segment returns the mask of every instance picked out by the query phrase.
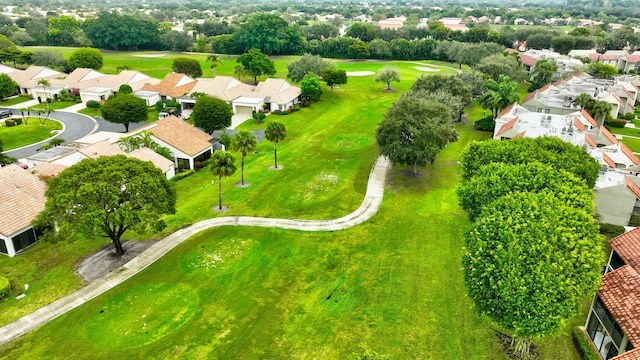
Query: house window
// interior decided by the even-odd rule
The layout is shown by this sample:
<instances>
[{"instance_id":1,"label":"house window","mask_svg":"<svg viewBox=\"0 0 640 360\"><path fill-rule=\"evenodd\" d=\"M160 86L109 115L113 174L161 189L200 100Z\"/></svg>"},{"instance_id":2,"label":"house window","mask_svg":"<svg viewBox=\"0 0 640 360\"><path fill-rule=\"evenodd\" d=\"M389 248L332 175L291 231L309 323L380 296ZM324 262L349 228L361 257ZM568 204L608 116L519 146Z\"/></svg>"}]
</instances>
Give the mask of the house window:
<instances>
[{"instance_id":1,"label":"house window","mask_svg":"<svg viewBox=\"0 0 640 360\"><path fill-rule=\"evenodd\" d=\"M31 228L12 238L15 251L18 252L29 246L33 244L37 241L37 237L34 229Z\"/></svg>"},{"instance_id":2,"label":"house window","mask_svg":"<svg viewBox=\"0 0 640 360\"><path fill-rule=\"evenodd\" d=\"M618 255L616 251L612 251L611 259L607 268L607 273L617 269L625 265L626 265L622 258Z\"/></svg>"},{"instance_id":3,"label":"house window","mask_svg":"<svg viewBox=\"0 0 640 360\"><path fill-rule=\"evenodd\" d=\"M0 253L7 254L8 254L7 246L6 245L5 240L1 239L0 240Z\"/></svg>"},{"instance_id":4,"label":"house window","mask_svg":"<svg viewBox=\"0 0 640 360\"><path fill-rule=\"evenodd\" d=\"M611 359L619 354L618 348L622 342L624 334L619 326L600 298L596 297L589 322L587 325L587 332L593 343L603 359Z\"/></svg>"},{"instance_id":5,"label":"house window","mask_svg":"<svg viewBox=\"0 0 640 360\"><path fill-rule=\"evenodd\" d=\"M175 159L177 160L178 168L181 169L187 170L190 169L190 164L189 159L179 158Z\"/></svg>"}]
</instances>

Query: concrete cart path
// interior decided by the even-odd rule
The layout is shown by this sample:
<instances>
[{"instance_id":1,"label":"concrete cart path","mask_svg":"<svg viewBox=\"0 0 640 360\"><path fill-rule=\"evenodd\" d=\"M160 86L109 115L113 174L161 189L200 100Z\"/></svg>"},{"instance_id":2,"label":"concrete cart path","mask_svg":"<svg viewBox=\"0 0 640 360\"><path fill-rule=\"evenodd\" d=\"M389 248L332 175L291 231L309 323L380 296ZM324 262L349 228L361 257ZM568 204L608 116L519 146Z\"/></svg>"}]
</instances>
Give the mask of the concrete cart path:
<instances>
[{"instance_id":1,"label":"concrete cart path","mask_svg":"<svg viewBox=\"0 0 640 360\"><path fill-rule=\"evenodd\" d=\"M268 218L245 216L232 216L215 218L204 220L179 230L159 241L141 254L121 267L75 292L11 323L0 328L0 346L43 325L61 315L91 300L130 278L153 263L182 242L197 233L210 228L221 226L250 226L276 228L304 231L332 231L346 229L362 223L376 214L380 207L382 202L387 173L391 165L390 161L385 157L380 156L375 162L370 174L366 193L363 201L359 208L350 214L340 218L331 220L307 220Z\"/></svg>"}]
</instances>

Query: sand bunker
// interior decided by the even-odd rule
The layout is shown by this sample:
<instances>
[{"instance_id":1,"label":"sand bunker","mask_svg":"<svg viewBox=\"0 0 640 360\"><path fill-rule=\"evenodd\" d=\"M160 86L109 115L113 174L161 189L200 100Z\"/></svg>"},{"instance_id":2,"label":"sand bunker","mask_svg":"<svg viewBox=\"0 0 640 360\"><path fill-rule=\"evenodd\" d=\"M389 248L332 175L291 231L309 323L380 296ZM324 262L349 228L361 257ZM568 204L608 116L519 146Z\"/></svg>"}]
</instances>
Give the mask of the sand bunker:
<instances>
[{"instance_id":1,"label":"sand bunker","mask_svg":"<svg viewBox=\"0 0 640 360\"><path fill-rule=\"evenodd\" d=\"M416 67L415 69L420 71L431 72L436 72L440 71L439 69L428 67Z\"/></svg>"},{"instance_id":2,"label":"sand bunker","mask_svg":"<svg viewBox=\"0 0 640 360\"><path fill-rule=\"evenodd\" d=\"M365 76L374 75L375 73L371 71L356 71L354 72L346 72L347 76Z\"/></svg>"},{"instance_id":3,"label":"sand bunker","mask_svg":"<svg viewBox=\"0 0 640 360\"><path fill-rule=\"evenodd\" d=\"M140 57L155 58L162 57L163 57L167 54L165 53L161 53L157 54L137 54L133 56Z\"/></svg>"}]
</instances>

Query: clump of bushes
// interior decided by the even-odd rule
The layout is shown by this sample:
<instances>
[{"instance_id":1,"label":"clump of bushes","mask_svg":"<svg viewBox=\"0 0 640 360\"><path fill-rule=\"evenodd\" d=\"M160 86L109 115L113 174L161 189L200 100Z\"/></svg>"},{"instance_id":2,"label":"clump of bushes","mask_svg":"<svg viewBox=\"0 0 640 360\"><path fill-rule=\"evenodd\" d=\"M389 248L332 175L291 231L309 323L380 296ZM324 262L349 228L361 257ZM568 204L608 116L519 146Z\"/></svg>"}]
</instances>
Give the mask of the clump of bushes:
<instances>
[{"instance_id":1,"label":"clump of bushes","mask_svg":"<svg viewBox=\"0 0 640 360\"><path fill-rule=\"evenodd\" d=\"M635 227L640 226L640 213L632 213L629 223L629 226L631 226Z\"/></svg>"},{"instance_id":2,"label":"clump of bushes","mask_svg":"<svg viewBox=\"0 0 640 360\"><path fill-rule=\"evenodd\" d=\"M265 115L262 111L256 112L254 111L252 114L252 118L254 119L256 124L262 124L265 118L266 118L266 113Z\"/></svg>"},{"instance_id":3,"label":"clump of bushes","mask_svg":"<svg viewBox=\"0 0 640 360\"><path fill-rule=\"evenodd\" d=\"M194 174L195 172L194 170L190 169L189 170L178 172L172 179L171 177L171 181L178 181Z\"/></svg>"},{"instance_id":4,"label":"clump of bushes","mask_svg":"<svg viewBox=\"0 0 640 360\"><path fill-rule=\"evenodd\" d=\"M11 286L10 282L7 278L0 276L0 299L1 299L8 296L11 292Z\"/></svg>"},{"instance_id":5,"label":"clump of bushes","mask_svg":"<svg viewBox=\"0 0 640 360\"><path fill-rule=\"evenodd\" d=\"M611 119L605 121L605 125L608 127L619 128L624 128L627 122L626 120L620 119Z\"/></svg>"},{"instance_id":6,"label":"clump of bushes","mask_svg":"<svg viewBox=\"0 0 640 360\"><path fill-rule=\"evenodd\" d=\"M483 131L489 131L493 132L495 127L495 122L492 116L488 116L477 121L476 120L474 124L476 129Z\"/></svg>"},{"instance_id":7,"label":"clump of bushes","mask_svg":"<svg viewBox=\"0 0 640 360\"><path fill-rule=\"evenodd\" d=\"M11 127L19 125L21 125L23 121L19 118L11 118L5 120L5 124L7 127Z\"/></svg>"}]
</instances>

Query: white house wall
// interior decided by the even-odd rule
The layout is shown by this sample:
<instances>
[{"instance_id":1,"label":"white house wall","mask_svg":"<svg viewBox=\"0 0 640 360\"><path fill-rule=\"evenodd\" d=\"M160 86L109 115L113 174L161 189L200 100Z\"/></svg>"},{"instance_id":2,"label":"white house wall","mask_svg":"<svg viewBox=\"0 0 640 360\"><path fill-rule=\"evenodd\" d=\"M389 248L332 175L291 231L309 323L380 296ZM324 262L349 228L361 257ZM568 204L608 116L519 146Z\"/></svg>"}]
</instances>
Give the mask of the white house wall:
<instances>
[{"instance_id":1,"label":"white house wall","mask_svg":"<svg viewBox=\"0 0 640 360\"><path fill-rule=\"evenodd\" d=\"M83 103L87 103L89 101L96 101L100 102L107 99L110 94L110 92L100 93L86 93L81 91L80 94L81 100Z\"/></svg>"}]
</instances>

